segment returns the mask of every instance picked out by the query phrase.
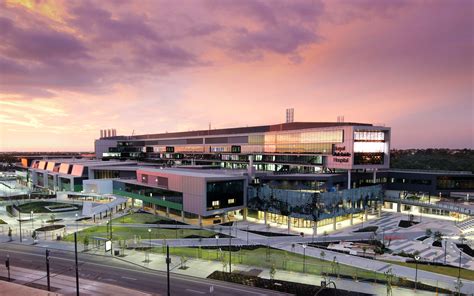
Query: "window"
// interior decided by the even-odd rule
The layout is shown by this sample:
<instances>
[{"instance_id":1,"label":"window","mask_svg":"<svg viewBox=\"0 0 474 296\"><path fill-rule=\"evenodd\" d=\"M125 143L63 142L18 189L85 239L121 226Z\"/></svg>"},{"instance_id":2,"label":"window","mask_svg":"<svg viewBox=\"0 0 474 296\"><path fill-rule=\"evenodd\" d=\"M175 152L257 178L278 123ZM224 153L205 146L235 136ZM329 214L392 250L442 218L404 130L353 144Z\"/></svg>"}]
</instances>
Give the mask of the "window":
<instances>
[{"instance_id":1,"label":"window","mask_svg":"<svg viewBox=\"0 0 474 296\"><path fill-rule=\"evenodd\" d=\"M233 199L228 199L228 204L234 204L235 203L235 199L231 198Z\"/></svg>"},{"instance_id":2,"label":"window","mask_svg":"<svg viewBox=\"0 0 474 296\"><path fill-rule=\"evenodd\" d=\"M217 199L216 201L212 201L212 206L215 207L219 207L219 202Z\"/></svg>"}]
</instances>

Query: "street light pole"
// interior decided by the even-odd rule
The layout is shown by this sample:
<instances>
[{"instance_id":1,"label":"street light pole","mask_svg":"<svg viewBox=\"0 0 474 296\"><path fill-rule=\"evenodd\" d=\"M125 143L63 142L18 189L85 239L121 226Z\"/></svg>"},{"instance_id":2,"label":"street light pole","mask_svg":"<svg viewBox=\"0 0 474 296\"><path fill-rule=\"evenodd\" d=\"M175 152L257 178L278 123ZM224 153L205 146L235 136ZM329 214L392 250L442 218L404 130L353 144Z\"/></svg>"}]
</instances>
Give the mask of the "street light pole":
<instances>
[{"instance_id":1,"label":"street light pole","mask_svg":"<svg viewBox=\"0 0 474 296\"><path fill-rule=\"evenodd\" d=\"M417 272L418 266L417 268L418 264L418 260L421 258L419 256L415 256L416 271L415 276L415 290L417 290Z\"/></svg>"},{"instance_id":2,"label":"street light pole","mask_svg":"<svg viewBox=\"0 0 474 296\"><path fill-rule=\"evenodd\" d=\"M79 296L79 279L78 264L78 260L77 243L77 232L74 233L75 251L75 264L76 282L76 295Z\"/></svg>"},{"instance_id":3,"label":"street light pole","mask_svg":"<svg viewBox=\"0 0 474 296\"><path fill-rule=\"evenodd\" d=\"M461 261L462 257L461 259L463 249L461 247L460 249L459 256L459 260L458 275L458 282L460 281L461 273Z\"/></svg>"},{"instance_id":4,"label":"street light pole","mask_svg":"<svg viewBox=\"0 0 474 296\"><path fill-rule=\"evenodd\" d=\"M76 228L76 232L78 232L78 213L76 213L75 216Z\"/></svg>"},{"instance_id":5,"label":"street light pole","mask_svg":"<svg viewBox=\"0 0 474 296\"><path fill-rule=\"evenodd\" d=\"M169 256L169 247L167 244L167 256L166 260L167 268L167 295L170 296L170 268L171 258Z\"/></svg>"},{"instance_id":6,"label":"street light pole","mask_svg":"<svg viewBox=\"0 0 474 296\"><path fill-rule=\"evenodd\" d=\"M32 226L32 230L34 230L33 217L34 212L33 209L30 213L30 218Z\"/></svg>"},{"instance_id":7,"label":"street light pole","mask_svg":"<svg viewBox=\"0 0 474 296\"><path fill-rule=\"evenodd\" d=\"M50 251L47 248L45 252L46 254L46 263L47 279L47 288L49 292L50 290L50 276L49 259L50 259L49 256Z\"/></svg>"}]
</instances>

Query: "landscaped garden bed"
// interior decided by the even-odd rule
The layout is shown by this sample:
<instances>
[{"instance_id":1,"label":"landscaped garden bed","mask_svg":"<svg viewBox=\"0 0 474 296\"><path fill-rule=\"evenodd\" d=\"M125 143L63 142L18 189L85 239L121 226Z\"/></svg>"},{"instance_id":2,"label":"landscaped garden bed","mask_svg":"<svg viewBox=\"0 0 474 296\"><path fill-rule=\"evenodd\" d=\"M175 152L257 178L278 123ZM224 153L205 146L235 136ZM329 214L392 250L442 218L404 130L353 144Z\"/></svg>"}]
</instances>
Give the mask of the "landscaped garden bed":
<instances>
[{"instance_id":1,"label":"landscaped garden bed","mask_svg":"<svg viewBox=\"0 0 474 296\"><path fill-rule=\"evenodd\" d=\"M123 226L117 223L118 225L113 224L113 232L112 230L114 240L126 240L140 238L143 240L148 240L151 236L151 239L175 239L186 238L192 235L199 237L212 238L217 234L212 231L201 229L170 228L172 229L157 227L131 227ZM84 236L95 237L109 237L108 226L94 226L82 230L77 233L79 240L82 240ZM69 235L65 237L65 241L73 241L74 239L73 235ZM152 229L149 234L148 229Z\"/></svg>"},{"instance_id":2,"label":"landscaped garden bed","mask_svg":"<svg viewBox=\"0 0 474 296\"><path fill-rule=\"evenodd\" d=\"M66 225L61 225L57 224L59 225L50 225L42 227L35 229L35 231L43 232L50 231L58 230L66 227L64 226Z\"/></svg>"},{"instance_id":3,"label":"landscaped garden bed","mask_svg":"<svg viewBox=\"0 0 474 296\"><path fill-rule=\"evenodd\" d=\"M0 224L7 224L4 220L0 219Z\"/></svg>"},{"instance_id":4,"label":"landscaped garden bed","mask_svg":"<svg viewBox=\"0 0 474 296\"><path fill-rule=\"evenodd\" d=\"M353 231L354 232L376 232L378 228L378 226L366 226L368 227L361 228L357 230Z\"/></svg>"},{"instance_id":5,"label":"landscaped garden bed","mask_svg":"<svg viewBox=\"0 0 474 296\"><path fill-rule=\"evenodd\" d=\"M432 244L432 246L437 247L442 247L442 242L440 241L434 241Z\"/></svg>"},{"instance_id":6,"label":"landscaped garden bed","mask_svg":"<svg viewBox=\"0 0 474 296\"><path fill-rule=\"evenodd\" d=\"M321 286L317 286L299 283L279 280L265 279L255 276L238 273L232 273L216 271L211 274L207 277L210 279L225 281L235 283L277 291L292 294L299 296L314 295L317 293L323 296L328 295L334 295L335 291L332 289L325 289L321 290ZM337 289L337 295L345 295L349 296L354 295L371 295L369 294L359 293L345 290Z\"/></svg>"},{"instance_id":7,"label":"landscaped garden bed","mask_svg":"<svg viewBox=\"0 0 474 296\"><path fill-rule=\"evenodd\" d=\"M283 236L297 236L297 235L281 233L269 232L264 231L248 230L248 232L264 236L268 237Z\"/></svg>"},{"instance_id":8,"label":"landscaped garden bed","mask_svg":"<svg viewBox=\"0 0 474 296\"><path fill-rule=\"evenodd\" d=\"M188 225L182 222L159 216L147 212L141 211L140 212L128 214L118 218L113 219L113 223L126 224L150 224L171 225Z\"/></svg>"},{"instance_id":9,"label":"landscaped garden bed","mask_svg":"<svg viewBox=\"0 0 474 296\"><path fill-rule=\"evenodd\" d=\"M19 205L14 207L22 213L30 214L32 210L35 213L46 213L63 212L76 211L82 209L82 205L76 204L71 204L61 203L46 201L33 201L35 202L30 202Z\"/></svg>"},{"instance_id":10,"label":"landscaped garden bed","mask_svg":"<svg viewBox=\"0 0 474 296\"><path fill-rule=\"evenodd\" d=\"M461 248L463 252L468 255L472 257L474 257L474 252L470 246L466 244L456 244L456 245L460 250Z\"/></svg>"},{"instance_id":11,"label":"landscaped garden bed","mask_svg":"<svg viewBox=\"0 0 474 296\"><path fill-rule=\"evenodd\" d=\"M46 220L46 223L53 223L63 221L63 219L62 219L56 218L58 219L54 219Z\"/></svg>"},{"instance_id":12,"label":"landscaped garden bed","mask_svg":"<svg viewBox=\"0 0 474 296\"><path fill-rule=\"evenodd\" d=\"M398 223L398 227L404 228L408 228L415 225L419 224L419 222L412 221L406 220L400 220L399 225Z\"/></svg>"},{"instance_id":13,"label":"landscaped garden bed","mask_svg":"<svg viewBox=\"0 0 474 296\"><path fill-rule=\"evenodd\" d=\"M415 240L422 241L423 241L429 238L430 236L425 235L420 237L419 237Z\"/></svg>"}]
</instances>

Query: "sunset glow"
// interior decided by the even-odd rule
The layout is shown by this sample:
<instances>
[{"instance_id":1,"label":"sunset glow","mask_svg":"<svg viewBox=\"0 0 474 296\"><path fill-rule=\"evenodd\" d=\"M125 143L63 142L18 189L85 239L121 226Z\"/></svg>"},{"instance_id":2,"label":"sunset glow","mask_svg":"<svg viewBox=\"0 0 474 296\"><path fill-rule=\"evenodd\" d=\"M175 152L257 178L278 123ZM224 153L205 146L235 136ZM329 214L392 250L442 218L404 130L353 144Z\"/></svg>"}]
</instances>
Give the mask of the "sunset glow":
<instances>
[{"instance_id":1,"label":"sunset glow","mask_svg":"<svg viewBox=\"0 0 474 296\"><path fill-rule=\"evenodd\" d=\"M336 121L337 116L344 115L346 121L386 125L392 128L392 148L422 148L427 147L474 148L473 58L474 46L473 2L466 0L441 1L234 1L20 1L6 0L0 7L0 151L91 151L101 129L115 128L122 135L194 130L240 126L282 123L285 119L285 108L295 108L295 121Z\"/></svg>"}]
</instances>

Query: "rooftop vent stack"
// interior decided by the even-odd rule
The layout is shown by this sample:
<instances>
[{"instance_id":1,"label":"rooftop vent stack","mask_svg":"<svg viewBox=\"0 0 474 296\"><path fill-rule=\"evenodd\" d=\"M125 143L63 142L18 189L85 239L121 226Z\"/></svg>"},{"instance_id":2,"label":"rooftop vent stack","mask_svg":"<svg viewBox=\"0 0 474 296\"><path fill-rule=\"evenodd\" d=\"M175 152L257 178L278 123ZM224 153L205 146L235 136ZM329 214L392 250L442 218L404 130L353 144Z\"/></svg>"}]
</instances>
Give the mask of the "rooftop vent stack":
<instances>
[{"instance_id":1,"label":"rooftop vent stack","mask_svg":"<svg viewBox=\"0 0 474 296\"><path fill-rule=\"evenodd\" d=\"M116 129L113 129L112 132L112 134L115 138L116 134Z\"/></svg>"},{"instance_id":2,"label":"rooftop vent stack","mask_svg":"<svg viewBox=\"0 0 474 296\"><path fill-rule=\"evenodd\" d=\"M103 130L100 130L100 138L103 138Z\"/></svg>"},{"instance_id":3,"label":"rooftop vent stack","mask_svg":"<svg viewBox=\"0 0 474 296\"><path fill-rule=\"evenodd\" d=\"M107 132L107 137L111 137L111 129L108 129Z\"/></svg>"},{"instance_id":4,"label":"rooftop vent stack","mask_svg":"<svg viewBox=\"0 0 474 296\"><path fill-rule=\"evenodd\" d=\"M286 123L290 123L294 122L294 108L290 108L286 109Z\"/></svg>"}]
</instances>

